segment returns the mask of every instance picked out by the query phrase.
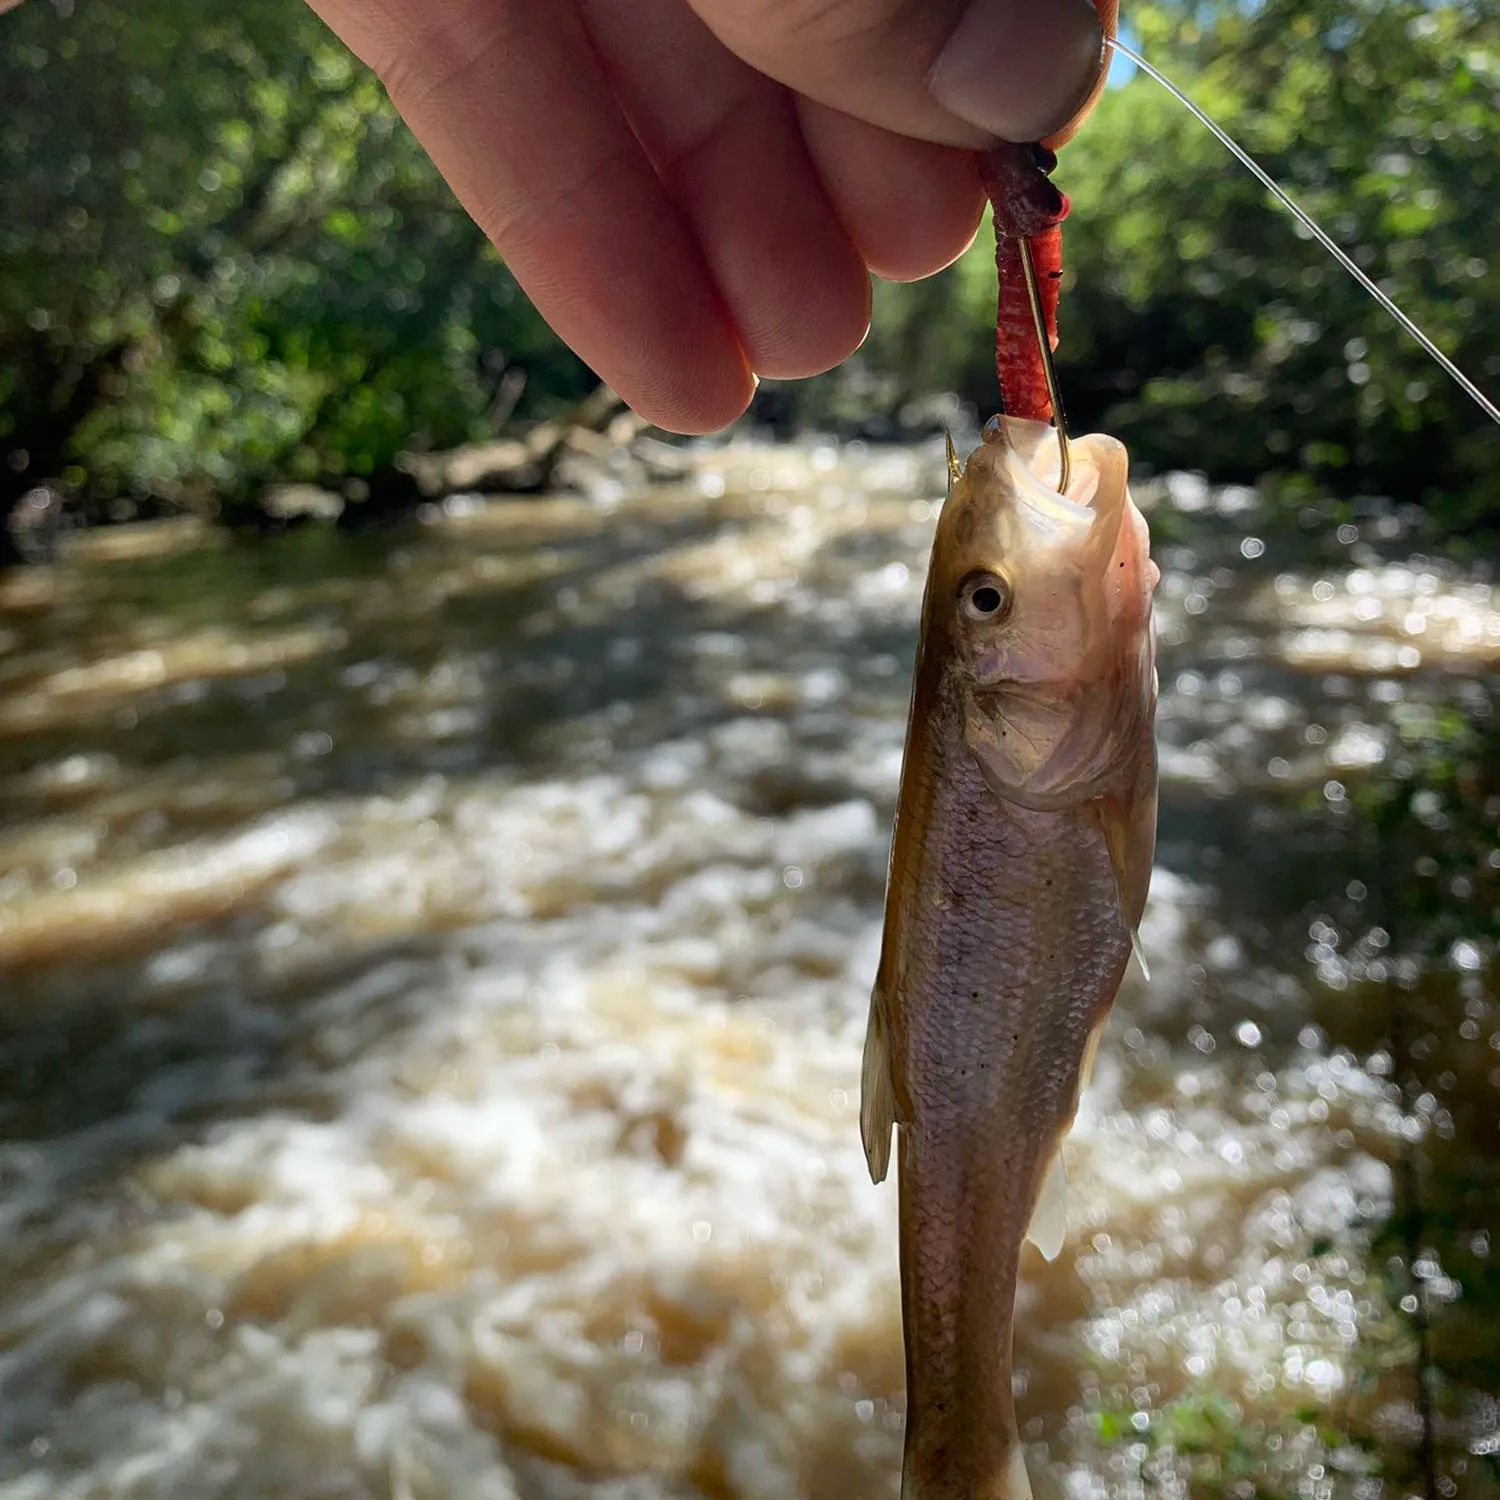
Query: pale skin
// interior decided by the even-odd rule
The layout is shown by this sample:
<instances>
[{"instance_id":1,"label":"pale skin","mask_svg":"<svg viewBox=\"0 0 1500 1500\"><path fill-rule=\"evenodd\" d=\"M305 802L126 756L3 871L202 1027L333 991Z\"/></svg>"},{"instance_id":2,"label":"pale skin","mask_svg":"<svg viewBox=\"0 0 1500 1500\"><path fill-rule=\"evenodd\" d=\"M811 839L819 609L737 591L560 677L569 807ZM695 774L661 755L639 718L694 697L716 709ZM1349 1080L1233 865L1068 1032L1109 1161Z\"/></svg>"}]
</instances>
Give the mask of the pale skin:
<instances>
[{"instance_id":1,"label":"pale skin","mask_svg":"<svg viewBox=\"0 0 1500 1500\"><path fill-rule=\"evenodd\" d=\"M984 206L973 152L999 139L1036 140L1072 117L1102 66L1097 18L1087 0L844 0L309 0L326 22L381 77L396 107L555 331L642 415L667 429L690 434L721 428L746 410L757 377L798 378L828 370L857 348L869 325L869 276L913 280L945 267L970 244Z\"/></svg>"}]
</instances>

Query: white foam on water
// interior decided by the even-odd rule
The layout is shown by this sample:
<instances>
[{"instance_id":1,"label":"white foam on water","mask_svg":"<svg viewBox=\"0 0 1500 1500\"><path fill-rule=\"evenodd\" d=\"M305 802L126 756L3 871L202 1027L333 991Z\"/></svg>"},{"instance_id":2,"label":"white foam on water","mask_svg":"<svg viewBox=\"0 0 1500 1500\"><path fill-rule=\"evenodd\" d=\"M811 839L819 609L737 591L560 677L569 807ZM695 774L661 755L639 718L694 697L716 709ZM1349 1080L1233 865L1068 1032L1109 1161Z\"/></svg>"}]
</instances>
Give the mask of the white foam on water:
<instances>
[{"instance_id":1,"label":"white foam on water","mask_svg":"<svg viewBox=\"0 0 1500 1500\"><path fill-rule=\"evenodd\" d=\"M1 1299L9 1378L25 1390L5 1404L10 1433L43 1430L38 1495L363 1494L400 1481L412 1494L501 1493L512 1483L599 1494L633 1473L751 1497L817 1492L818 1465L871 1492L894 1492L902 1389L893 1192L870 1187L856 1131L859 1038L878 937L874 911L819 883L840 860L882 861L884 830L863 798L767 820L687 778L706 775L710 745L657 747L611 775L493 786L476 780L408 807L415 824L436 817L443 836L374 858L360 825L391 807L346 803L330 813L341 832L270 893L290 940L254 961L283 974L362 934L424 924L439 907L470 923L456 962L415 970L399 997L375 974L323 993L286 1038L316 1107L254 1107L175 1147L159 1137L172 1100L147 1113L127 1192L73 1255L76 1271L36 1270ZM1252 1385L1286 1343L1286 1323L1251 1298L1270 1278L1264 1234L1224 1230L1226 1194L1260 1212L1319 1159L1312 1147L1277 1165L1278 1130L1247 1131L1211 1101L1175 1120L1166 1140L1110 1102L1125 1080L1110 1048L1069 1147L1074 1241L1104 1232L1112 1247L1057 1273L1030 1268L1022 1344L1033 1364L1145 1359L1167 1371L1197 1354L1217 1381ZM1144 933L1163 1007L1179 985L1186 888L1163 871ZM1050 1320L1080 1270L1103 1311L1058 1343ZM1284 1381L1337 1370L1343 1343L1314 1331ZM1201 1286L1193 1259L1223 1244L1218 1280ZM361 1033L362 1016L394 1003L406 1020ZM1127 996L1116 1030L1142 1015ZM64 1420L59 1402L82 1379Z\"/></svg>"},{"instance_id":2,"label":"white foam on water","mask_svg":"<svg viewBox=\"0 0 1500 1500\"><path fill-rule=\"evenodd\" d=\"M871 1187L858 1137L858 1070L905 711L906 664L882 677L827 644L914 621L933 509L886 501L881 546L839 571L829 557L862 535L836 508L776 499L800 474L792 460L730 448L711 471L765 499L765 524L748 539L718 535L647 563L623 561L557 616L587 623L608 591L673 578L691 593L796 618L803 654L765 661L728 628L694 634L692 678L654 706L659 733L580 751L608 712L588 710L532 764L403 779L377 793L328 792L229 831L84 872L78 892L22 895L0 907L0 952L58 961L75 938L119 959L138 1006L121 1035L150 1065L100 1118L0 1148L0 1500L183 1500L361 1496L652 1500L659 1496L896 1496L904 1386L892 1186ZM1017 1347L1021 1408L1038 1494L1126 1494L1117 1453L1090 1428L1090 1403L1146 1409L1205 1383L1248 1413L1274 1414L1347 1388L1358 1305L1356 1227L1388 1210L1392 1185L1376 1148L1412 1128L1391 1085L1347 1057L1307 1051L1263 1079L1242 1008L1216 1034L1184 1020L1203 973L1235 975L1260 994L1205 892L1159 869L1142 934L1155 981L1128 980L1068 1147L1069 1237L1056 1265L1025 1261ZM496 667L455 654L421 672L367 663L346 682L404 735L462 738L489 711ZM1258 749L1222 735L1229 715L1164 757L1169 779L1211 784ZM1291 698L1251 695L1254 734L1301 732ZM91 781L112 796L125 773L93 757L39 785ZM1238 684L1211 672L1173 704L1244 703ZM1179 475L1171 496L1185 510L1217 505L1208 488ZM891 459L878 476L888 490L913 493L919 470ZM1351 731L1335 741L1340 757L1369 764L1370 747ZM202 1055L156 1056L186 1034ZM249 902L243 929L211 924ZM489 576L468 557L463 588Z\"/></svg>"}]
</instances>

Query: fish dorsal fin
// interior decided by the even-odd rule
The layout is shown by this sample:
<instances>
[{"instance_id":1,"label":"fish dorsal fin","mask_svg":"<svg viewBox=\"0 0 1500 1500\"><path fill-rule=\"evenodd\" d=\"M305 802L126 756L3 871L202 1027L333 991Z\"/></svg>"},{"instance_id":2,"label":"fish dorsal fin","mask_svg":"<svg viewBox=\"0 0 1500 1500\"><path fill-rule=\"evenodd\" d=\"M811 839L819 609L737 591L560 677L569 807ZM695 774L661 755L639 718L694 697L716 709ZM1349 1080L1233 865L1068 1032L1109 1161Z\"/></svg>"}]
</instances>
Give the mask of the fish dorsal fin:
<instances>
[{"instance_id":1,"label":"fish dorsal fin","mask_svg":"<svg viewBox=\"0 0 1500 1500\"><path fill-rule=\"evenodd\" d=\"M1131 810L1118 798L1106 797L1099 801L1100 818L1115 883L1121 918L1130 937L1131 947L1144 979L1149 982L1150 973L1140 940L1138 920L1133 915L1130 893L1135 883L1135 873L1129 868L1130 854Z\"/></svg>"},{"instance_id":2,"label":"fish dorsal fin","mask_svg":"<svg viewBox=\"0 0 1500 1500\"><path fill-rule=\"evenodd\" d=\"M962 468L954 446L951 431L945 429L946 458L948 482L950 487L962 477Z\"/></svg>"},{"instance_id":3,"label":"fish dorsal fin","mask_svg":"<svg viewBox=\"0 0 1500 1500\"><path fill-rule=\"evenodd\" d=\"M888 1172L892 1131L895 1123L896 1105L891 1067L890 1044L883 993L878 983L872 993L862 1065L860 1112L861 1137L872 1181L877 1184L883 1181Z\"/></svg>"},{"instance_id":4,"label":"fish dorsal fin","mask_svg":"<svg viewBox=\"0 0 1500 1500\"><path fill-rule=\"evenodd\" d=\"M1066 1235L1066 1179L1061 1150L1059 1147L1045 1178L1026 1235L1047 1262L1055 1261L1062 1248Z\"/></svg>"}]
</instances>

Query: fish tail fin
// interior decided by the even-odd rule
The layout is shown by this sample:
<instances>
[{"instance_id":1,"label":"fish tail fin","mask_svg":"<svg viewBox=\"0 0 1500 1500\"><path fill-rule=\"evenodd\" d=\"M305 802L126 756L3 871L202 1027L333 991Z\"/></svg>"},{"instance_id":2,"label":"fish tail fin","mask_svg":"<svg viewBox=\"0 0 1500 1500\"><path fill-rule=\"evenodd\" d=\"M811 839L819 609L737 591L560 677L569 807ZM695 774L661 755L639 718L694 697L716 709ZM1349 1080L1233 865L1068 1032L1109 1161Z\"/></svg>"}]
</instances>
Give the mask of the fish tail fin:
<instances>
[{"instance_id":1,"label":"fish tail fin","mask_svg":"<svg viewBox=\"0 0 1500 1500\"><path fill-rule=\"evenodd\" d=\"M891 1067L889 1036L882 993L878 986L872 995L862 1062L860 1117L861 1136L872 1181L878 1185L888 1173L892 1132L895 1123L896 1107Z\"/></svg>"}]
</instances>

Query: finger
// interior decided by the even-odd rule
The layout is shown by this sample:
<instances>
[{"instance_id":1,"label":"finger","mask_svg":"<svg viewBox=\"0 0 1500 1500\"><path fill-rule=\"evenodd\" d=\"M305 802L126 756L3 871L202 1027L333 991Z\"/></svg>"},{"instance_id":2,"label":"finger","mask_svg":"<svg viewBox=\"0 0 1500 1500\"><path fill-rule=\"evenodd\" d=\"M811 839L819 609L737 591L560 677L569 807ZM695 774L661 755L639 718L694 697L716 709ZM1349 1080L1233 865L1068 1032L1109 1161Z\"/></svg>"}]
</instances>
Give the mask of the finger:
<instances>
[{"instance_id":1,"label":"finger","mask_svg":"<svg viewBox=\"0 0 1500 1500\"><path fill-rule=\"evenodd\" d=\"M795 378L825 371L857 347L869 323L869 285L864 262L829 203L804 144L794 104L786 90L729 53L682 0L582 0L580 12L621 104L661 179L689 222L755 371L771 378Z\"/></svg>"},{"instance_id":2,"label":"finger","mask_svg":"<svg viewBox=\"0 0 1500 1500\"><path fill-rule=\"evenodd\" d=\"M1030 141L1062 128L1090 97L1103 65L1101 20L1089 0L783 0L691 0L696 11L733 52L802 94L889 130L947 144L975 147L1002 139Z\"/></svg>"},{"instance_id":3,"label":"finger","mask_svg":"<svg viewBox=\"0 0 1500 1500\"><path fill-rule=\"evenodd\" d=\"M673 430L699 433L724 425L742 413L754 388L750 369L697 246L614 102L572 5L556 0L540 6L521 0L313 0L320 14L380 76L397 108L549 324L588 364L643 416Z\"/></svg>"},{"instance_id":4,"label":"finger","mask_svg":"<svg viewBox=\"0 0 1500 1500\"><path fill-rule=\"evenodd\" d=\"M1051 149L1057 150L1073 136L1096 105L1106 86L1109 73L1109 62L1114 54L1106 53L1102 58L1092 87L1068 119L1044 137L1044 143ZM1111 40L1117 35L1119 0L1092 0L1100 21L1104 37Z\"/></svg>"},{"instance_id":5,"label":"finger","mask_svg":"<svg viewBox=\"0 0 1500 1500\"><path fill-rule=\"evenodd\" d=\"M913 281L942 269L969 248L982 216L985 198L973 153L901 136L805 98L797 105L804 138L825 189L870 271L886 280Z\"/></svg>"}]
</instances>

